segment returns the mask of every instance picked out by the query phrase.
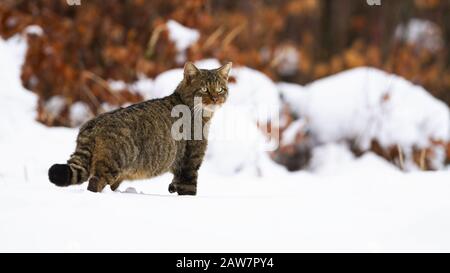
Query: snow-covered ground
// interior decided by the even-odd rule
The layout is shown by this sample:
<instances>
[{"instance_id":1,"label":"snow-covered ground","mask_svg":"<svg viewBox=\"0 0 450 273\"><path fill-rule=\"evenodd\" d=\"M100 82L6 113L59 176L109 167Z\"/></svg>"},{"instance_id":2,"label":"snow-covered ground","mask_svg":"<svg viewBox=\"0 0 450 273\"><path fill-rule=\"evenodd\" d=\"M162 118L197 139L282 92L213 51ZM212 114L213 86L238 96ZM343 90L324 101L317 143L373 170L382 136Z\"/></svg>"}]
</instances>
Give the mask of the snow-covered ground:
<instances>
[{"instance_id":1,"label":"snow-covered ground","mask_svg":"<svg viewBox=\"0 0 450 273\"><path fill-rule=\"evenodd\" d=\"M267 165L263 177L255 177L252 173L244 172L234 175L223 175L215 170L216 161L206 161L200 172L198 197L181 197L168 194L167 187L172 177L166 175L150 180L124 183L118 192L112 192L108 189L99 194L87 192L86 184L68 188L58 188L48 182L47 171L50 164L65 162L75 146L76 129L48 128L34 121L36 97L21 86L19 77L21 64L26 47L22 39L17 37L6 41L0 41L0 251L145 251L164 252L185 251L190 252L253 251L257 252L314 251L450 251L450 171L402 173L382 159L370 153L356 159L345 147L338 144L327 144L315 150L311 170L292 173Z\"/></svg>"},{"instance_id":2,"label":"snow-covered ground","mask_svg":"<svg viewBox=\"0 0 450 273\"><path fill-rule=\"evenodd\" d=\"M387 148L399 145L405 158L406 164L405 168L409 170L419 168L412 163L414 148L422 149L427 147L433 151L434 158L432 164L435 169L442 169L445 161L445 149L441 146L433 146L433 142L448 142L450 138L450 111L446 104L430 95L423 87L415 85L401 77L373 68L363 67L351 69L314 82L306 86L287 83L277 84L284 98L292 110L304 119L292 124L286 142L295 140L295 131L300 129L304 120L317 143L333 143L348 140L354 140L357 147L364 151L369 149L372 141L376 140L382 147Z\"/></svg>"}]
</instances>

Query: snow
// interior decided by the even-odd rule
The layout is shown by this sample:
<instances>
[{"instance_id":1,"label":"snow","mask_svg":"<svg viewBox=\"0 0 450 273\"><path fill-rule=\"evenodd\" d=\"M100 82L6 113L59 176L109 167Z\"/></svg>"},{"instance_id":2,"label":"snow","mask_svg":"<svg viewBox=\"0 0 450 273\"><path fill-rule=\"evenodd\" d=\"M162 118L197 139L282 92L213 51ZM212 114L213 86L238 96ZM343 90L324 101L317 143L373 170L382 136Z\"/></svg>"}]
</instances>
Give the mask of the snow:
<instances>
[{"instance_id":1,"label":"snow","mask_svg":"<svg viewBox=\"0 0 450 273\"><path fill-rule=\"evenodd\" d=\"M76 127L76 126L80 126L86 121L94 117L94 115L87 104L83 102L79 101L73 104L70 109L69 115L71 123L71 126Z\"/></svg>"},{"instance_id":2,"label":"snow","mask_svg":"<svg viewBox=\"0 0 450 273\"><path fill-rule=\"evenodd\" d=\"M199 39L200 35L198 31L194 29L188 28L184 26L173 20L169 20L166 24L169 31L169 37L175 44L178 51L180 52L184 51L197 41Z\"/></svg>"},{"instance_id":3,"label":"snow","mask_svg":"<svg viewBox=\"0 0 450 273\"><path fill-rule=\"evenodd\" d=\"M151 99L152 97L151 95L153 91L154 87L154 82L152 79L148 78L145 76L140 75L137 81L134 82L130 84L125 83L124 81L118 80L108 80L108 84L110 89L115 92L119 92L122 91L127 90L136 94L138 94L145 100Z\"/></svg>"},{"instance_id":4,"label":"snow","mask_svg":"<svg viewBox=\"0 0 450 273\"><path fill-rule=\"evenodd\" d=\"M86 184L67 188L58 188L47 181L47 171L50 164L65 162L75 146L76 129L46 127L34 121L37 97L22 87L20 81L20 69L26 48L25 40L18 36L6 41L0 39L0 116L0 152L0 251L77 252L122 251L177 252L286 252L309 251L324 252L397 251L450 251L449 219L450 205L449 171L402 173L379 157L370 153L355 159L343 145L328 144L315 151L313 160L315 168L312 172L303 171L291 173L278 169L262 158L258 158L265 173L261 178L245 171L228 177L214 171L208 159L200 170L198 197L168 195L167 187L172 175L164 175L154 179L124 183L117 193L107 189L101 194L86 191ZM222 160L224 164L234 156L230 155ZM231 150L234 155L238 156L240 151Z\"/></svg>"},{"instance_id":5,"label":"snow","mask_svg":"<svg viewBox=\"0 0 450 273\"><path fill-rule=\"evenodd\" d=\"M31 35L42 36L44 32L42 28L38 25L29 25L31 26L27 26L24 31L26 33Z\"/></svg>"},{"instance_id":6,"label":"snow","mask_svg":"<svg viewBox=\"0 0 450 273\"><path fill-rule=\"evenodd\" d=\"M277 84L282 96L283 101L287 102L291 110L297 114L301 114L306 111L308 103L308 93L304 87L300 85L291 83L286 83L282 82Z\"/></svg>"},{"instance_id":7,"label":"snow","mask_svg":"<svg viewBox=\"0 0 450 273\"><path fill-rule=\"evenodd\" d=\"M283 132L283 136L282 143L284 145L293 144L295 141L298 132L303 131L307 126L307 122L305 119L301 118L292 122L287 129Z\"/></svg>"},{"instance_id":8,"label":"snow","mask_svg":"<svg viewBox=\"0 0 450 273\"><path fill-rule=\"evenodd\" d=\"M321 143L330 143L353 139L357 140L357 145L363 150L368 149L372 139L376 140L384 147L394 146L398 144L408 153L414 147L422 148L430 145L432 140L439 141L448 141L450 136L450 113L448 107L442 102L434 98L424 89L398 76L389 74L373 68L363 67L350 70L322 79L304 87L291 84L279 84L283 97L297 114L306 118L312 133Z\"/></svg>"},{"instance_id":9,"label":"snow","mask_svg":"<svg viewBox=\"0 0 450 273\"><path fill-rule=\"evenodd\" d=\"M197 42L200 37L200 33L194 29L188 28L173 20L167 20L166 24L169 34L169 39L175 43L176 48L178 52L176 59L178 63L182 63L186 60L185 52L191 45Z\"/></svg>"},{"instance_id":10,"label":"snow","mask_svg":"<svg viewBox=\"0 0 450 273\"><path fill-rule=\"evenodd\" d=\"M183 77L183 69L173 69L162 73L157 76L154 81L154 84L152 92L150 94L150 99L161 98L169 95L172 94L175 89Z\"/></svg>"},{"instance_id":11,"label":"snow","mask_svg":"<svg viewBox=\"0 0 450 273\"><path fill-rule=\"evenodd\" d=\"M66 102L64 97L60 96L52 96L45 104L46 112L53 115L53 116L57 116L63 111L66 106Z\"/></svg>"},{"instance_id":12,"label":"snow","mask_svg":"<svg viewBox=\"0 0 450 273\"><path fill-rule=\"evenodd\" d=\"M130 89L131 91L141 95L144 100L148 100L153 89L154 82L153 80L143 76L140 76L138 80L130 86Z\"/></svg>"},{"instance_id":13,"label":"snow","mask_svg":"<svg viewBox=\"0 0 450 273\"><path fill-rule=\"evenodd\" d=\"M227 102L215 115L210 128L211 140L208 147L207 156L210 161L214 164L216 171L222 174L230 175L239 172L245 172L256 174L264 175L266 169L262 165L267 164L271 166L271 170L281 168L271 161L266 152L277 148L279 140L277 135L273 135L272 139L268 140L257 126L257 122L264 124L273 120L273 125L277 126L281 104L278 91L275 84L266 76L260 72L246 67L234 67L231 72L231 76L235 78L235 83L229 83L229 94ZM218 62L214 65L210 64L209 68L214 67L218 67Z\"/></svg>"},{"instance_id":14,"label":"snow","mask_svg":"<svg viewBox=\"0 0 450 273\"><path fill-rule=\"evenodd\" d=\"M414 18L409 20L406 24L400 24L396 29L394 34L396 39L402 40L420 49L424 48L432 52L440 51L444 46L444 42L442 32L439 26L435 23L431 21L417 18Z\"/></svg>"},{"instance_id":15,"label":"snow","mask_svg":"<svg viewBox=\"0 0 450 273\"><path fill-rule=\"evenodd\" d=\"M272 64L276 67L277 71L280 75L286 76L290 76L294 75L297 71L299 66L300 60L300 55L295 46L290 44L286 44L279 47L275 50L273 59Z\"/></svg>"},{"instance_id":16,"label":"snow","mask_svg":"<svg viewBox=\"0 0 450 273\"><path fill-rule=\"evenodd\" d=\"M109 88L113 91L117 92L118 91L126 90L128 86L124 81L118 80L109 80L108 82Z\"/></svg>"}]
</instances>

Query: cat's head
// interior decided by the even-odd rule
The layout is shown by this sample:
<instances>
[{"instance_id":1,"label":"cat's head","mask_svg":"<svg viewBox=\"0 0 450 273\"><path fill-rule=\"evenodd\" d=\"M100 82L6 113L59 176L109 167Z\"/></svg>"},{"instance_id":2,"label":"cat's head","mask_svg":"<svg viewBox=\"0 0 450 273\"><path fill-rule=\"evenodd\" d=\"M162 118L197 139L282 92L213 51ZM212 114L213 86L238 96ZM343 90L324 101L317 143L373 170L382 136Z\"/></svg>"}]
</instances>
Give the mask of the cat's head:
<instances>
[{"instance_id":1,"label":"cat's head","mask_svg":"<svg viewBox=\"0 0 450 273\"><path fill-rule=\"evenodd\" d=\"M227 84L230 71L231 71L232 63L230 62L219 68L210 70L202 69L198 69L192 62L186 62L184 69L184 77L183 82L189 91L189 96L191 97L201 98L203 109L212 112L222 105L226 100L228 96L228 89Z\"/></svg>"}]
</instances>

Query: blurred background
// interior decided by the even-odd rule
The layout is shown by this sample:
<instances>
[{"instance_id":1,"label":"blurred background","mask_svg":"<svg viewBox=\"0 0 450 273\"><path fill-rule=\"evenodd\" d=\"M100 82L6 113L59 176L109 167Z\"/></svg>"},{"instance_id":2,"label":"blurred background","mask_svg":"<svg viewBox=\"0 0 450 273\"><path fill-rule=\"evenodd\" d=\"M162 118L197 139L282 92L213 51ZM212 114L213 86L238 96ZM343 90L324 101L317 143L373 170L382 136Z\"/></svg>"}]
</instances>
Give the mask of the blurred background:
<instances>
[{"instance_id":1,"label":"blurred background","mask_svg":"<svg viewBox=\"0 0 450 273\"><path fill-rule=\"evenodd\" d=\"M220 62L233 61L236 67L247 67L262 73L275 83L293 83L301 87L343 71L358 67L372 67L403 77L414 84L422 86L435 98L450 106L450 56L448 49L450 34L450 0L379 1L353 0L250 0L246 1L222 0L135 0L91 1L41 0L35 1L5 0L0 2L0 34L5 40L19 33L27 33L28 48L21 73L22 85L38 95L37 120L48 126L78 126L88 118L121 105L138 102L148 98L153 79L167 70L182 67L186 60L195 61L213 58ZM447 136L441 137L425 136L427 144L410 143L408 147L401 147L394 141L383 142L371 135L364 145L355 145L359 137L345 135L345 139L355 155L371 150L403 168L404 152L422 169L438 169L432 161L437 157L436 146L440 149L439 160L448 163L449 153ZM312 147L326 140L308 127L298 124L291 131L289 138L271 157L291 170L301 169L308 163ZM300 105L283 99L281 136L292 123L303 118L306 123L314 119L295 107ZM70 114L74 111L90 113L83 116ZM392 97L387 93L381 97L384 102ZM408 110L422 107L413 104ZM288 90L289 95L296 91Z\"/></svg>"}]
</instances>

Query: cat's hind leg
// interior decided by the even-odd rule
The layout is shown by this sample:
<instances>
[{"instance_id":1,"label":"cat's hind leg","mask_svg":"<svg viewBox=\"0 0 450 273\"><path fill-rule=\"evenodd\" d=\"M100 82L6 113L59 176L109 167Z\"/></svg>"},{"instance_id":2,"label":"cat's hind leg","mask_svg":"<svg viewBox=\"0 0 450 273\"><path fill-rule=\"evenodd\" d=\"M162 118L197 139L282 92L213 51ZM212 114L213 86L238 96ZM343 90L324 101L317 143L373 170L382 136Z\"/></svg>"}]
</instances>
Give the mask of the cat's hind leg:
<instances>
[{"instance_id":1,"label":"cat's hind leg","mask_svg":"<svg viewBox=\"0 0 450 273\"><path fill-rule=\"evenodd\" d=\"M118 179L117 181L111 184L110 183L110 187L112 191L116 191L119 187L122 182L123 181Z\"/></svg>"},{"instance_id":2,"label":"cat's hind leg","mask_svg":"<svg viewBox=\"0 0 450 273\"><path fill-rule=\"evenodd\" d=\"M115 185L118 180L119 171L115 164L111 162L100 161L95 164L94 175L89 179L88 190L94 192L100 192L104 189L106 185Z\"/></svg>"},{"instance_id":3,"label":"cat's hind leg","mask_svg":"<svg viewBox=\"0 0 450 273\"><path fill-rule=\"evenodd\" d=\"M121 180L109 180L112 181L116 181L108 183L109 181L105 179L101 179L95 176L93 176L89 181L88 190L92 191L93 192L100 192L104 189L107 184L109 184L112 191L116 191L119 187L122 182Z\"/></svg>"},{"instance_id":4,"label":"cat's hind leg","mask_svg":"<svg viewBox=\"0 0 450 273\"><path fill-rule=\"evenodd\" d=\"M88 187L87 189L92 192L101 192L104 188L106 186L106 182L105 179L97 177L98 176L92 176L89 180Z\"/></svg>"}]
</instances>

